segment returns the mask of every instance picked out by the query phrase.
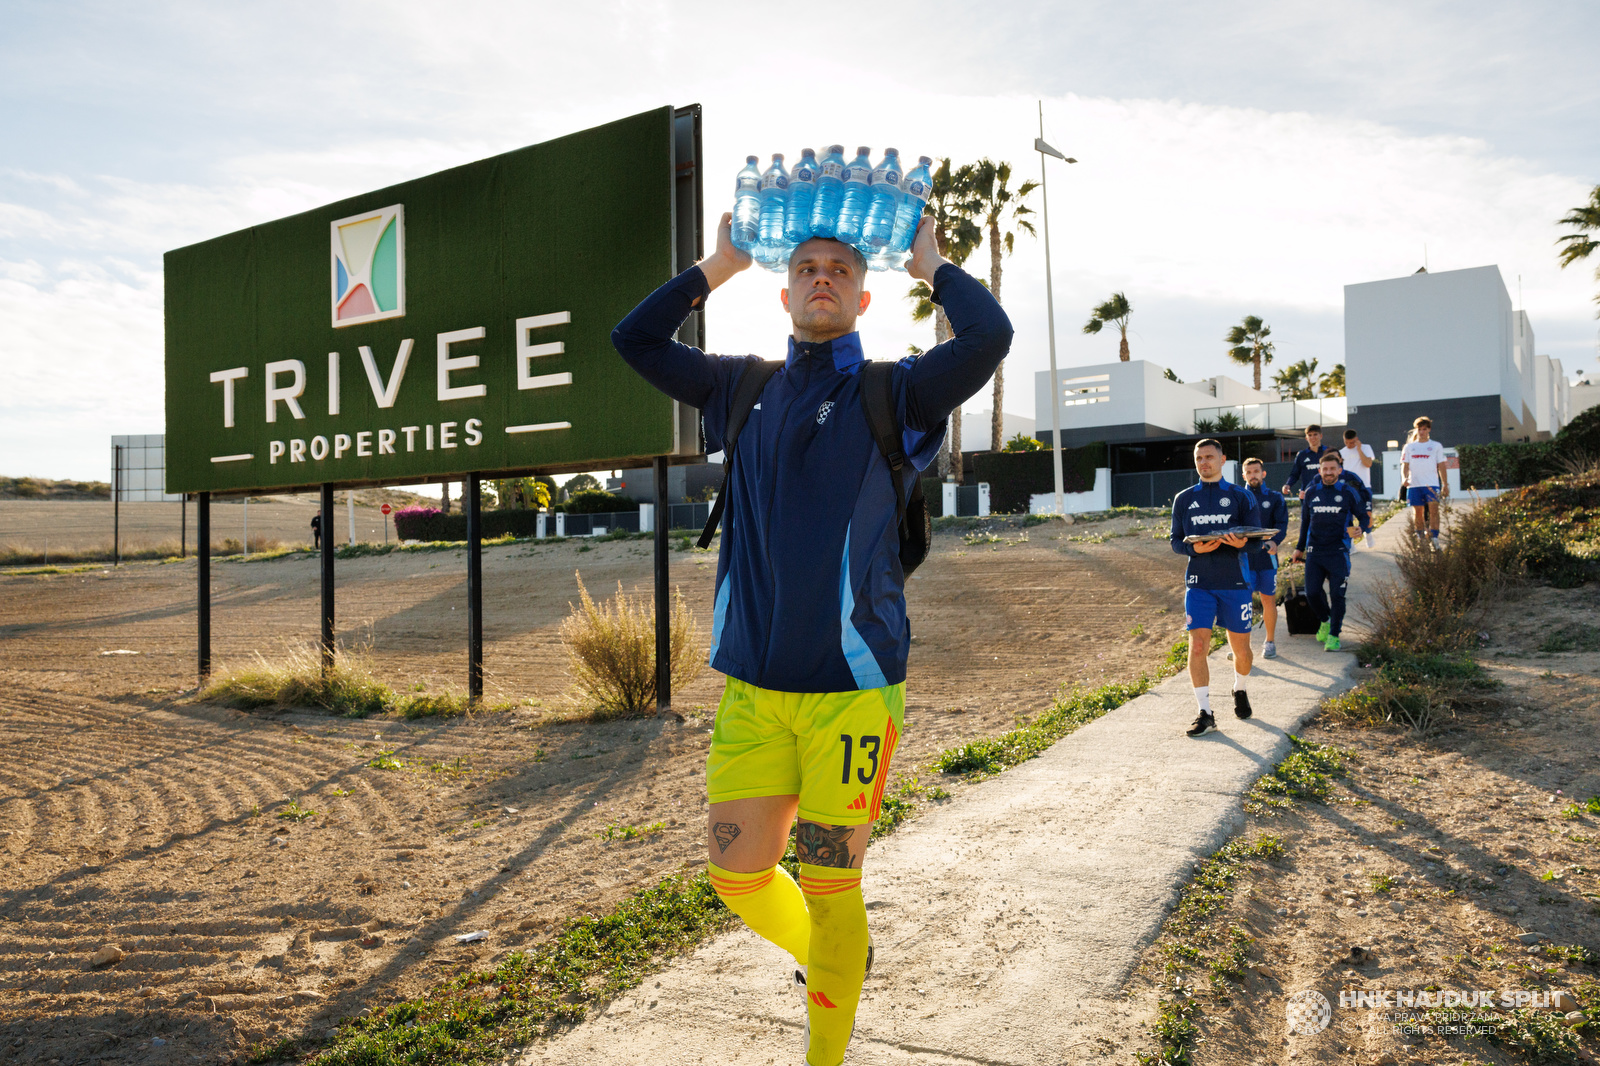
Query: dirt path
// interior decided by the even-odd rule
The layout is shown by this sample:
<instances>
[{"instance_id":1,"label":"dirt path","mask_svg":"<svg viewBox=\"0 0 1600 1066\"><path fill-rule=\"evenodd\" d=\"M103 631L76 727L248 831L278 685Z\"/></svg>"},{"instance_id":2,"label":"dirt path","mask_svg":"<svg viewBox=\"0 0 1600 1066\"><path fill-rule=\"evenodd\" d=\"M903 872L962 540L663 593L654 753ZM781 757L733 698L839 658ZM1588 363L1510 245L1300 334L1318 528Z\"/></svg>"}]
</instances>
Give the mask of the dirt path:
<instances>
[{"instance_id":1,"label":"dirt path","mask_svg":"<svg viewBox=\"0 0 1600 1066\"><path fill-rule=\"evenodd\" d=\"M557 918L604 906L665 872L702 861L703 764L720 678L708 671L675 701L686 719L573 722L556 629L576 591L575 568L594 593L648 589L650 558L645 541L491 548L484 557L490 696L518 703L518 710L449 722L349 721L308 714L255 715L189 704L181 697L193 684L193 564L129 566L118 572L0 578L0 876L0 1050L23 1061L140 1055L140 1061L214 1061L275 1034L303 1034L539 939ZM914 640L903 773L962 738L999 732L1068 682L1135 675L1158 662L1180 629L1180 560L1143 522L1122 518L1092 525L997 528L999 539L943 534L909 589ZM458 552L374 557L339 563L340 639L365 646L375 672L398 687L459 685L465 666L464 563ZM219 667L314 638L317 586L313 562L219 563L214 570L214 638ZM673 576L704 625L710 618L714 556L675 553ZM606 826L662 826L636 842L604 842ZM95 970L88 956L107 943L128 953L123 961ZM460 945L454 936L479 930L488 937Z\"/></svg>"}]
</instances>

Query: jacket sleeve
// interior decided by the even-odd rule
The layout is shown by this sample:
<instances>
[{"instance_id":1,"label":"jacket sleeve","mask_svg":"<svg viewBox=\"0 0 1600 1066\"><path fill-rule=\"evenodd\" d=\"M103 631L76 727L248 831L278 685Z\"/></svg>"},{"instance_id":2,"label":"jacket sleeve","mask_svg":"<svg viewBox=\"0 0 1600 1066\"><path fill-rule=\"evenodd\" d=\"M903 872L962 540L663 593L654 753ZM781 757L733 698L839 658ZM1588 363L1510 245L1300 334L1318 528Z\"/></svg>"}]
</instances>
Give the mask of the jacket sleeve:
<instances>
[{"instance_id":1,"label":"jacket sleeve","mask_svg":"<svg viewBox=\"0 0 1600 1066\"><path fill-rule=\"evenodd\" d=\"M694 265L650 294L611 332L612 343L624 360L651 384L671 398L701 409L707 406L722 376L717 359L694 347L679 342L673 337L693 309L710 295L710 288L699 267Z\"/></svg>"},{"instance_id":2,"label":"jacket sleeve","mask_svg":"<svg viewBox=\"0 0 1600 1066\"><path fill-rule=\"evenodd\" d=\"M1189 544L1184 541L1185 534L1179 508L1179 498L1175 497L1173 507L1170 535L1170 545L1174 553L1188 557L1196 556L1193 545Z\"/></svg>"},{"instance_id":3,"label":"jacket sleeve","mask_svg":"<svg viewBox=\"0 0 1600 1066\"><path fill-rule=\"evenodd\" d=\"M1301 501L1301 515L1296 547L1296 551L1305 551L1310 525L1311 516L1310 511L1310 495L1305 499Z\"/></svg>"},{"instance_id":4,"label":"jacket sleeve","mask_svg":"<svg viewBox=\"0 0 1600 1066\"><path fill-rule=\"evenodd\" d=\"M1372 530L1370 511L1365 500L1359 492L1352 496L1351 509L1353 515L1357 520L1363 532L1370 534Z\"/></svg>"},{"instance_id":5,"label":"jacket sleeve","mask_svg":"<svg viewBox=\"0 0 1600 1066\"><path fill-rule=\"evenodd\" d=\"M1288 526L1288 505L1287 498L1281 498L1278 505L1275 509L1276 517L1275 525L1278 531L1272 539L1273 543L1281 545L1287 536ZM1263 521L1263 525L1267 524Z\"/></svg>"},{"instance_id":6,"label":"jacket sleeve","mask_svg":"<svg viewBox=\"0 0 1600 1066\"><path fill-rule=\"evenodd\" d=\"M934 279L933 301L943 307L955 333L951 340L939 344L914 361L908 373L906 402L907 428L928 432L939 427L955 408L978 391L989 381L1008 353L1014 329L1000 305L982 284L953 264L941 266Z\"/></svg>"}]
</instances>

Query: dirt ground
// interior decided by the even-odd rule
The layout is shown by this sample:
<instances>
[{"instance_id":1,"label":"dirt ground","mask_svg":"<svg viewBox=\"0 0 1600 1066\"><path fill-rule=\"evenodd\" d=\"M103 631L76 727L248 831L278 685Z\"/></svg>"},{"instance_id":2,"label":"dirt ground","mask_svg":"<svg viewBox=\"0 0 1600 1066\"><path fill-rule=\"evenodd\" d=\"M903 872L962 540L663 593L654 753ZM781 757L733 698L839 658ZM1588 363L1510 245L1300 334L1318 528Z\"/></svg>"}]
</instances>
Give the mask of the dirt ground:
<instances>
[{"instance_id":1,"label":"dirt ground","mask_svg":"<svg viewBox=\"0 0 1600 1066\"><path fill-rule=\"evenodd\" d=\"M571 699L556 630L576 594L575 569L595 594L650 588L649 542L570 542L489 548L484 555L488 695L517 709L455 721L347 720L309 713L251 714L194 704L194 563L0 579L0 912L0 1061L219 1061L273 1035L310 1033L540 939L563 917L604 907L660 874L702 862L703 764L721 678L709 671L676 696L672 717L592 724ZM999 732L1046 704L1060 684L1135 676L1161 660L1181 629L1181 559L1168 550L1162 518L1121 518L1067 527L996 521L990 529L942 533L908 589L914 638L901 774L962 739ZM363 558L338 563L339 636L397 688L459 686L466 670L464 558L454 551ZM318 584L311 559L215 564L213 638L219 669L306 645L315 637ZM710 624L714 555L675 551L672 576L704 628ZM606 841L607 830L660 824L636 841ZM126 956L100 968L90 957L109 944Z\"/></svg>"},{"instance_id":2,"label":"dirt ground","mask_svg":"<svg viewBox=\"0 0 1600 1066\"><path fill-rule=\"evenodd\" d=\"M1306 730L1306 739L1353 749L1357 756L1329 805L1299 804L1287 815L1253 817L1245 835L1268 831L1285 837L1286 857L1242 879L1222 922L1248 933L1251 967L1225 1003L1209 996L1205 979L1193 978L1203 1010L1195 1062L1225 1066L1297 1062L1504 1064L1542 1061L1475 1038L1399 1034L1384 1010L1339 1006L1339 993L1356 991L1489 990L1572 991L1600 1004L1596 961L1574 961L1574 944L1600 962L1600 813L1562 816L1569 805L1600 794L1600 587L1524 589L1494 613L1482 659L1502 686L1488 710L1463 715L1429 736L1335 726L1323 717ZM1317 1035L1287 1035L1287 998L1304 990L1319 990L1333 1005L1332 1025ZM1150 1000L1165 985L1163 941L1146 954L1142 975L1130 992ZM1592 1063L1597 1045L1591 1023L1579 1061ZM1353 965L1351 947L1365 948L1376 958Z\"/></svg>"},{"instance_id":3,"label":"dirt ground","mask_svg":"<svg viewBox=\"0 0 1600 1066\"><path fill-rule=\"evenodd\" d=\"M47 548L74 551L111 549L113 534L113 505L107 500L36 500L0 499L0 554L9 548L34 551ZM212 540L218 545L226 538L243 539L247 520L253 547L260 537L287 545L311 542L310 522L320 506L318 496L285 494L252 498L247 508L242 499L217 499L211 504ZM122 548L127 551L171 545L175 549L182 534L191 551L197 543L196 506L188 506L186 531L183 505L178 502L122 502L117 517ZM359 490L355 512L357 542L384 542L386 518L378 508L386 501L396 508L418 502L437 507L438 499L425 500L410 493L391 490ZM335 543L346 544L350 534L344 492L336 493ZM391 521L387 536L395 538Z\"/></svg>"}]
</instances>

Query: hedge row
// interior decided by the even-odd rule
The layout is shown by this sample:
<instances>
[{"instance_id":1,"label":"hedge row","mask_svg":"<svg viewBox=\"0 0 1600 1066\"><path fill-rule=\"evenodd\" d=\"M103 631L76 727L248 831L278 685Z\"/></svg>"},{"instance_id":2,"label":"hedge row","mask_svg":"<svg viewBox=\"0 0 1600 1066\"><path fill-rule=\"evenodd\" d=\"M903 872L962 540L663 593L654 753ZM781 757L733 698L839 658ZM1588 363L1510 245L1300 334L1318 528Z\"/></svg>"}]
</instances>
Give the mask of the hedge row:
<instances>
[{"instance_id":1,"label":"hedge row","mask_svg":"<svg viewBox=\"0 0 1600 1066\"><path fill-rule=\"evenodd\" d=\"M1552 441L1520 443L1495 443L1480 445L1462 445L1458 447L1462 485L1484 488L1530 485L1563 472L1563 462L1600 460L1600 406L1580 412Z\"/></svg>"},{"instance_id":2,"label":"hedge row","mask_svg":"<svg viewBox=\"0 0 1600 1066\"><path fill-rule=\"evenodd\" d=\"M396 532L400 540L433 541L461 541L467 538L466 514L458 512L447 514L437 509L417 507L398 510L393 515ZM518 537L536 536L538 512L530 509L494 510L481 512L481 534L484 539L492 539L509 534ZM553 520L549 528L553 531Z\"/></svg>"}]
</instances>

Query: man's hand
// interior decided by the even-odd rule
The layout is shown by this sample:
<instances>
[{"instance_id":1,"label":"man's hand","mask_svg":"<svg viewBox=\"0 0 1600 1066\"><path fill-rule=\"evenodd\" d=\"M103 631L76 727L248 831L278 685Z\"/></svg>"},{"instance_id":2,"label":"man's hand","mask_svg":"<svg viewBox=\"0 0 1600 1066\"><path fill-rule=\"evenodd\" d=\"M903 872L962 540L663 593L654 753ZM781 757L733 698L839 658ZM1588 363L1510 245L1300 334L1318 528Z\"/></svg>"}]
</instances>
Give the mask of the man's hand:
<instances>
[{"instance_id":1,"label":"man's hand","mask_svg":"<svg viewBox=\"0 0 1600 1066\"><path fill-rule=\"evenodd\" d=\"M1231 533L1221 537L1221 543L1233 548L1238 549L1243 548L1248 542L1248 538L1241 534L1235 534Z\"/></svg>"},{"instance_id":2,"label":"man's hand","mask_svg":"<svg viewBox=\"0 0 1600 1066\"><path fill-rule=\"evenodd\" d=\"M1298 549L1293 553L1292 562L1297 563L1303 562L1305 557L1303 550Z\"/></svg>"},{"instance_id":3,"label":"man's hand","mask_svg":"<svg viewBox=\"0 0 1600 1066\"><path fill-rule=\"evenodd\" d=\"M1192 546L1195 552L1201 554L1206 554L1217 550L1223 542L1220 538L1194 542Z\"/></svg>"},{"instance_id":4,"label":"man's hand","mask_svg":"<svg viewBox=\"0 0 1600 1066\"><path fill-rule=\"evenodd\" d=\"M1280 550L1280 544L1268 540L1266 550L1267 554L1274 556L1278 555Z\"/></svg>"},{"instance_id":5,"label":"man's hand","mask_svg":"<svg viewBox=\"0 0 1600 1066\"><path fill-rule=\"evenodd\" d=\"M1308 491L1302 488L1298 493L1298 499L1303 501Z\"/></svg>"},{"instance_id":6,"label":"man's hand","mask_svg":"<svg viewBox=\"0 0 1600 1066\"><path fill-rule=\"evenodd\" d=\"M933 286L934 278L939 268L951 261L939 254L935 234L935 224L932 216L923 216L920 221L911 247L911 257L906 270L914 278Z\"/></svg>"},{"instance_id":7,"label":"man's hand","mask_svg":"<svg viewBox=\"0 0 1600 1066\"><path fill-rule=\"evenodd\" d=\"M731 212L724 212L718 226L715 252L698 263L710 288L714 290L735 275L751 266L753 261L749 254L739 249L733 244L731 236Z\"/></svg>"}]
</instances>

